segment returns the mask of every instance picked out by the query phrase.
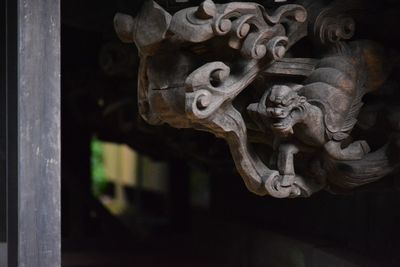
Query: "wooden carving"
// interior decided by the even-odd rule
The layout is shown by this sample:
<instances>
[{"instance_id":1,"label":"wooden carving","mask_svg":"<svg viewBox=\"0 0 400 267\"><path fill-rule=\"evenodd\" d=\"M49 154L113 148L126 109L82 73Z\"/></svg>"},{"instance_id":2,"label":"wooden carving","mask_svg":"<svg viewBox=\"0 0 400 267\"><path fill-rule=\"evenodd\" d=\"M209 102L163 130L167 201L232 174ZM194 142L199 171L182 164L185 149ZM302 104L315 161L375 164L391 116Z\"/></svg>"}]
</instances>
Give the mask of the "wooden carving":
<instances>
[{"instance_id":1,"label":"wooden carving","mask_svg":"<svg viewBox=\"0 0 400 267\"><path fill-rule=\"evenodd\" d=\"M224 4L216 4L210 0L206 0L199 7L185 8L172 15L153 1L146 2L140 14L134 18L128 15L119 14L115 15L115 28L122 41L136 43L141 59L139 71L139 112L148 123L156 125L166 123L177 128L191 128L212 133L228 143L237 168L249 190L259 195L268 195L280 198L306 196L322 189L351 189L379 179L397 169L400 162L397 158L399 117L395 107L378 108L375 104L363 105L365 95L379 95L388 81L388 75L395 58L384 55L384 49L377 43L366 40L354 40L355 22L350 13L357 7L341 5L320 6L319 1L308 1L281 5L273 10L266 10L261 4L235 2ZM387 128L385 140L371 144L368 139L384 120ZM377 113L383 120L377 121Z\"/></svg>"}]
</instances>

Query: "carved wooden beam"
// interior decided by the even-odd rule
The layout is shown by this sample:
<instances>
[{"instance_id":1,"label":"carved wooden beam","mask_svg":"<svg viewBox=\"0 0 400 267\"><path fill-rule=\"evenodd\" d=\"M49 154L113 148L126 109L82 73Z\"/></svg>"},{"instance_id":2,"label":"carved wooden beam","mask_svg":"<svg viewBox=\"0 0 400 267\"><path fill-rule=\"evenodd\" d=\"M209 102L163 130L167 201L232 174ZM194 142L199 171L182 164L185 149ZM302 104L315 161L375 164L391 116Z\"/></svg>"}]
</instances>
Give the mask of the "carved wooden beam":
<instances>
[{"instance_id":1,"label":"carved wooden beam","mask_svg":"<svg viewBox=\"0 0 400 267\"><path fill-rule=\"evenodd\" d=\"M388 76L390 63L384 55L382 47L371 41L352 40L355 30L355 22L351 15L354 5L339 5L322 6L309 1L307 5L295 4L284 4L273 10L266 10L261 4L236 2L220 4L207 0L197 7L185 8L172 15L165 11L156 2L148 1L136 18L121 14L115 15L115 28L122 41L135 43L140 53L139 84L138 93L140 114L148 123L156 125L166 123L177 128L192 128L213 133L216 137L226 139L237 168L249 190L259 195L268 195L280 198L306 196L325 188L353 188L379 179L398 168L397 151L397 113L378 110L393 129L385 140L371 151L370 143L367 139L369 129L363 128L357 118L367 118L365 124L377 129L367 106L363 108L362 98L367 94L379 94ZM314 53L302 54L303 49L294 48L301 41ZM261 144L266 144L265 152L256 148ZM361 134L353 135L354 130Z\"/></svg>"}]
</instances>

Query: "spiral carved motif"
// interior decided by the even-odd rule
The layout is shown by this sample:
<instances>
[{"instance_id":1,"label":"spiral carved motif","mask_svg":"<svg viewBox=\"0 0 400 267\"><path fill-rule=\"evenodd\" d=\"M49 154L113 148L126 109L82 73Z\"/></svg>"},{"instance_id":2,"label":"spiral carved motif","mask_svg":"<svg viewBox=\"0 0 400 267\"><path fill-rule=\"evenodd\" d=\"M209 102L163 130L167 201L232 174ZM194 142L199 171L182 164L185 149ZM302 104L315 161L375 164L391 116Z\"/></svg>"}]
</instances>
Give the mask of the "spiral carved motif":
<instances>
[{"instance_id":1,"label":"spiral carved motif","mask_svg":"<svg viewBox=\"0 0 400 267\"><path fill-rule=\"evenodd\" d=\"M315 34L319 37L322 44L330 43L334 43L343 40L348 40L352 38L355 32L355 22L353 18L349 16L341 14L337 14L330 9L326 9L321 12L318 17L315 24Z\"/></svg>"}]
</instances>

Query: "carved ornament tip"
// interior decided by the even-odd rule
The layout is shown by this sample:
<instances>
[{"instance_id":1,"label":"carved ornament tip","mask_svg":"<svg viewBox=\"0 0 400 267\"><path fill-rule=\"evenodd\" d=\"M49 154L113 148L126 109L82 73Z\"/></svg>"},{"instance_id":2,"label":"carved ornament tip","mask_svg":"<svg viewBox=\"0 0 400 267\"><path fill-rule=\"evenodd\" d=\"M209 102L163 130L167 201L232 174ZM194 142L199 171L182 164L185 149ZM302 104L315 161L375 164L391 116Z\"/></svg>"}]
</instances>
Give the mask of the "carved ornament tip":
<instances>
[{"instance_id":1,"label":"carved ornament tip","mask_svg":"<svg viewBox=\"0 0 400 267\"><path fill-rule=\"evenodd\" d=\"M201 19L209 19L215 17L217 13L217 9L216 6L213 1L209 0L206 0L200 4L196 12L196 16Z\"/></svg>"},{"instance_id":2,"label":"carved ornament tip","mask_svg":"<svg viewBox=\"0 0 400 267\"><path fill-rule=\"evenodd\" d=\"M135 23L134 19L132 16L120 13L117 13L114 17L114 27L118 36L122 42L127 43L133 43L133 34Z\"/></svg>"}]
</instances>

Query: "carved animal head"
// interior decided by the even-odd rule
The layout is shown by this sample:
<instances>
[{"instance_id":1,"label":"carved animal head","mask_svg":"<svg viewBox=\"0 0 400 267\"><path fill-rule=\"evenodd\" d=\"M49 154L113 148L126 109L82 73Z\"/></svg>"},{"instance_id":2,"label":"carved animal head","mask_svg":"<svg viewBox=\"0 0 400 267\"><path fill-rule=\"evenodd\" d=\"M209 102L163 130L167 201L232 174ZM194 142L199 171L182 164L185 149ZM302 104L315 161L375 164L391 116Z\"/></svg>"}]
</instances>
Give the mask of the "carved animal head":
<instances>
[{"instance_id":1,"label":"carved animal head","mask_svg":"<svg viewBox=\"0 0 400 267\"><path fill-rule=\"evenodd\" d=\"M291 87L286 85L274 85L270 90L266 99L266 115L270 118L271 124L271 128L279 134L285 136L289 134L293 133L293 127L297 122L293 116L293 112L299 108L306 100L306 98L298 94L297 91L302 86L295 86Z\"/></svg>"},{"instance_id":2,"label":"carved animal head","mask_svg":"<svg viewBox=\"0 0 400 267\"><path fill-rule=\"evenodd\" d=\"M138 89L139 103L139 111L143 118L151 124L167 123L178 128L189 128L194 119L203 119L211 114L224 102L229 101L248 86L269 62L283 57L291 45L304 36L301 26L307 21L307 11L301 5L285 5L278 8L271 14L266 11L262 5L255 3L238 3L216 4L210 0L206 0L197 7L185 8L171 15L154 1L146 1L137 17L117 13L114 20L116 32L122 41L136 44L141 58ZM227 90L235 93L228 94Z\"/></svg>"}]
</instances>

